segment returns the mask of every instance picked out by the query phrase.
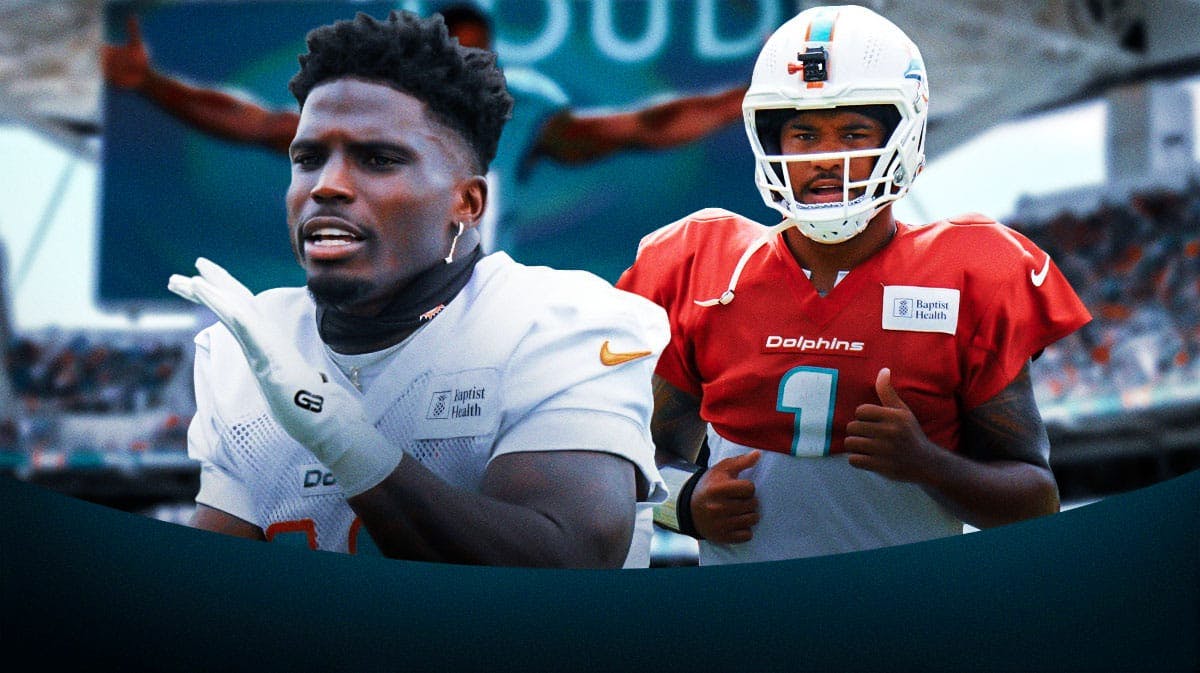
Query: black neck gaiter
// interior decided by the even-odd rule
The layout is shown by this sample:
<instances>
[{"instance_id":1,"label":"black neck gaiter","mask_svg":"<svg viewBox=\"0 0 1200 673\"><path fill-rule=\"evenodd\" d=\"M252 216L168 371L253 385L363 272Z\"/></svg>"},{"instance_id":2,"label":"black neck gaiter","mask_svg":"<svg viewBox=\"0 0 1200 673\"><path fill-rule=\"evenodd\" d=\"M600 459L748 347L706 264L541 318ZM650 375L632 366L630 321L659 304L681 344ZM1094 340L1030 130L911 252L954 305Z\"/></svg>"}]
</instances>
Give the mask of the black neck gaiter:
<instances>
[{"instance_id":1,"label":"black neck gaiter","mask_svg":"<svg viewBox=\"0 0 1200 673\"><path fill-rule=\"evenodd\" d=\"M354 315L317 303L316 320L320 338L337 353L357 354L375 351L397 343L421 325L434 317L439 309L453 299L469 280L476 264L483 256L481 246L476 246L472 252L449 264L438 264L413 278L395 298L376 315L370 317Z\"/></svg>"}]
</instances>

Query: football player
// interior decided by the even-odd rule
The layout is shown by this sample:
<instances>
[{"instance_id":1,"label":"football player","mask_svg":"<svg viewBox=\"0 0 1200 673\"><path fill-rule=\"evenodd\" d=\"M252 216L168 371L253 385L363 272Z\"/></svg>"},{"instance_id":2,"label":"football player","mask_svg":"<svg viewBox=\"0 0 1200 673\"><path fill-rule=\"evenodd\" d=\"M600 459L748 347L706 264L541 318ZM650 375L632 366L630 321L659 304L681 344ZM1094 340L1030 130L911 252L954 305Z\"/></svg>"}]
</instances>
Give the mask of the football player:
<instances>
[{"instance_id":1,"label":"football player","mask_svg":"<svg viewBox=\"0 0 1200 673\"><path fill-rule=\"evenodd\" d=\"M876 548L962 533L964 522L981 528L1053 513L1060 508L1046 434L1031 390L1029 362L1041 349L1091 320L1085 308L1049 257L1026 237L982 215L971 214L919 227L894 220L891 203L905 195L923 166L930 89L918 47L894 24L862 6L828 6L806 10L779 27L761 50L743 106L745 126L755 159L755 182L766 204L780 213L783 221L769 228L722 209L702 210L644 237L635 262L617 284L653 300L668 311L673 336L656 369L653 435L672 496L655 514L660 523L700 539L701 564L772 560Z\"/></svg>"},{"instance_id":2,"label":"football player","mask_svg":"<svg viewBox=\"0 0 1200 673\"><path fill-rule=\"evenodd\" d=\"M197 412L189 429L189 453L202 464L194 526L249 538L294 542L316 549L350 552L379 551L391 557L474 564L605 567L648 566L653 503L665 497L650 438L651 372L669 333L662 309L588 274L519 265L502 252L483 256L476 227L487 207L486 171L512 103L491 52L463 47L449 37L441 19L394 11L385 22L364 15L311 31L299 71L289 84L302 109L290 151L292 174L286 201L290 238L308 288L274 288L255 296L219 266L201 258L197 277L171 276L169 289L212 310L221 321L197 335L195 362Z\"/></svg>"}]
</instances>

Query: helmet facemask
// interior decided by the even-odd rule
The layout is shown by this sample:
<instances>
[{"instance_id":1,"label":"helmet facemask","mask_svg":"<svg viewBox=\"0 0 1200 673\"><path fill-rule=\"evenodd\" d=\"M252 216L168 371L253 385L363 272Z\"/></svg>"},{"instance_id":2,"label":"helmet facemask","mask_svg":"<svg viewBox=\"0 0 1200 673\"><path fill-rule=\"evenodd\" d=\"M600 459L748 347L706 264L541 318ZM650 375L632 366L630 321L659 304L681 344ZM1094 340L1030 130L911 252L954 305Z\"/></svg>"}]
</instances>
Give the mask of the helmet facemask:
<instances>
[{"instance_id":1,"label":"helmet facemask","mask_svg":"<svg viewBox=\"0 0 1200 673\"><path fill-rule=\"evenodd\" d=\"M863 231L867 225L886 205L902 196L911 182L908 172L899 158L900 139L910 134L911 120L905 120L901 109L893 106L883 105L862 106L855 105L835 108L858 113L878 120L883 126L885 140L881 146L873 148L810 154L782 154L780 147L780 136L787 120L805 110L794 108L757 109L745 112L747 128L752 130L751 141L756 161L755 182L767 203L795 225L806 236L817 242L831 244L843 242ZM836 202L806 203L797 199L788 166L792 163L819 163L840 162L839 177L842 183L842 198ZM863 179L852 180L851 161L863 157L875 159L871 173Z\"/></svg>"},{"instance_id":2,"label":"helmet facemask","mask_svg":"<svg viewBox=\"0 0 1200 673\"><path fill-rule=\"evenodd\" d=\"M765 203L813 241L830 244L843 242L862 232L873 218L890 203L904 195L923 166L928 90L923 62L916 47L899 28L874 12L858 6L825 6L804 11L780 27L767 42L759 56L750 87L743 102L744 123L755 158L755 182ZM887 140L878 148L816 154L781 155L779 142L783 120L803 111L846 109L868 115L883 124ZM823 203L803 203L796 197L787 167L794 162L841 161L842 199ZM871 173L864 179L850 181L851 160L872 156L875 160Z\"/></svg>"}]
</instances>

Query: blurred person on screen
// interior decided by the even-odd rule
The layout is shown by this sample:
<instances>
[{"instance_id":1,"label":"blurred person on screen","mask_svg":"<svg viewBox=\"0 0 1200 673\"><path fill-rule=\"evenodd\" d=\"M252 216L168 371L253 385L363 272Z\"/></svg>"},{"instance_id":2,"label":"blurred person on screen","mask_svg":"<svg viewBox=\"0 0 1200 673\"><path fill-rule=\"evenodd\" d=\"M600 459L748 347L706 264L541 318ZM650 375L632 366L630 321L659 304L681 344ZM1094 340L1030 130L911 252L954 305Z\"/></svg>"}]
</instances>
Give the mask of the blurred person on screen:
<instances>
[{"instance_id":1,"label":"blurred person on screen","mask_svg":"<svg viewBox=\"0 0 1200 673\"><path fill-rule=\"evenodd\" d=\"M710 93L677 96L638 108L615 111L581 110L572 107L568 95L553 80L530 68L512 66L503 68L507 87L515 105L488 177L493 202L479 228L484 250L514 252L516 245L511 223L520 204L520 187L535 163L546 158L564 166L587 164L621 151L640 149L669 149L696 141L739 120L745 84ZM126 43L103 45L101 53L102 70L107 82L117 88L134 91L187 124L218 137L287 152L300 116L292 110L272 110L224 92L194 85L154 69L136 17L128 17ZM493 50L493 26L489 16L471 3L455 3L439 10L451 34L463 46Z\"/></svg>"}]
</instances>

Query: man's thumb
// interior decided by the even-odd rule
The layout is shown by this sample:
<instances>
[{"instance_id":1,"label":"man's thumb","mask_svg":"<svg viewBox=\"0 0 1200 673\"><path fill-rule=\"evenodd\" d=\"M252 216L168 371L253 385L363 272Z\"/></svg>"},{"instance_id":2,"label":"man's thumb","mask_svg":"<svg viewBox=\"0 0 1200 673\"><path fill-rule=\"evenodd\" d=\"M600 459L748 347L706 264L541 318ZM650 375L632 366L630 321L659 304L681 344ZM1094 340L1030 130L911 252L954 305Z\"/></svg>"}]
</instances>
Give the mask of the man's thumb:
<instances>
[{"instance_id":1,"label":"man's thumb","mask_svg":"<svg viewBox=\"0 0 1200 673\"><path fill-rule=\"evenodd\" d=\"M745 454L727 459L718 464L722 470L734 478L741 472L752 467L759 461L761 454L761 450L753 450Z\"/></svg>"},{"instance_id":2,"label":"man's thumb","mask_svg":"<svg viewBox=\"0 0 1200 673\"><path fill-rule=\"evenodd\" d=\"M881 369L877 376L875 387L882 406L893 408L907 408L907 407L892 384L890 369L885 367Z\"/></svg>"}]
</instances>

